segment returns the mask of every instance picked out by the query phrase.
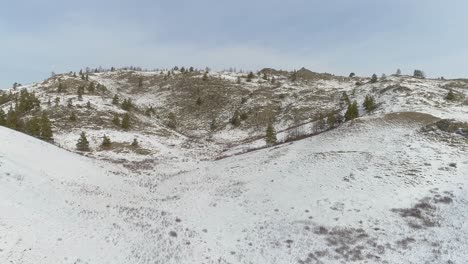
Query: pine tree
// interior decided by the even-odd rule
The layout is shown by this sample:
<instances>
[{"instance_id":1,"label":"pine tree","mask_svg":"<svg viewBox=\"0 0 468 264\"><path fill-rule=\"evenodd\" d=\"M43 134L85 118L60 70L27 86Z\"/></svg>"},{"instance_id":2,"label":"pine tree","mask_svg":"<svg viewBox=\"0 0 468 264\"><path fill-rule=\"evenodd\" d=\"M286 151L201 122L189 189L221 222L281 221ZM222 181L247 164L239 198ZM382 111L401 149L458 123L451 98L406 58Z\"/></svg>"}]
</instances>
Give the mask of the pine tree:
<instances>
[{"instance_id":1,"label":"pine tree","mask_svg":"<svg viewBox=\"0 0 468 264\"><path fill-rule=\"evenodd\" d=\"M63 93L65 89L64 90L64 85L60 82L58 86L57 91L59 93Z\"/></svg>"},{"instance_id":2,"label":"pine tree","mask_svg":"<svg viewBox=\"0 0 468 264\"><path fill-rule=\"evenodd\" d=\"M264 72L262 77L264 81L265 80L268 80L267 74Z\"/></svg>"},{"instance_id":3,"label":"pine tree","mask_svg":"<svg viewBox=\"0 0 468 264\"><path fill-rule=\"evenodd\" d=\"M123 110L130 111L133 106L131 99L124 99L121 105L121 107Z\"/></svg>"},{"instance_id":4,"label":"pine tree","mask_svg":"<svg viewBox=\"0 0 468 264\"><path fill-rule=\"evenodd\" d=\"M55 106L58 107L60 102L60 97L56 97L54 101L55 102Z\"/></svg>"},{"instance_id":5,"label":"pine tree","mask_svg":"<svg viewBox=\"0 0 468 264\"><path fill-rule=\"evenodd\" d=\"M76 122L77 121L77 117L75 113L76 112L72 112L70 115L69 120L72 122Z\"/></svg>"},{"instance_id":6,"label":"pine tree","mask_svg":"<svg viewBox=\"0 0 468 264\"><path fill-rule=\"evenodd\" d=\"M266 144L270 146L276 144L277 139L276 134L276 132L274 128L272 123L269 123L266 130L266 134L265 141L266 139Z\"/></svg>"},{"instance_id":7,"label":"pine tree","mask_svg":"<svg viewBox=\"0 0 468 264\"><path fill-rule=\"evenodd\" d=\"M368 113L372 111L376 108L375 100L373 96L368 95L367 94L363 103L363 107L365 108Z\"/></svg>"},{"instance_id":8,"label":"pine tree","mask_svg":"<svg viewBox=\"0 0 468 264\"><path fill-rule=\"evenodd\" d=\"M89 141L87 139L85 132L82 132L80 135L80 137L76 145L77 150L82 151L90 151L89 145Z\"/></svg>"},{"instance_id":9,"label":"pine tree","mask_svg":"<svg viewBox=\"0 0 468 264\"><path fill-rule=\"evenodd\" d=\"M347 110L345 114L345 118L347 122L348 121L356 118L359 117L359 112L358 105L356 101L353 102L353 103L349 105Z\"/></svg>"},{"instance_id":10,"label":"pine tree","mask_svg":"<svg viewBox=\"0 0 468 264\"><path fill-rule=\"evenodd\" d=\"M103 149L107 149L111 148L112 144L111 140L110 139L110 138L105 135L103 137L103 142L102 140L101 146Z\"/></svg>"},{"instance_id":11,"label":"pine tree","mask_svg":"<svg viewBox=\"0 0 468 264\"><path fill-rule=\"evenodd\" d=\"M82 101L83 99L84 88L83 86L79 86L77 90L78 98L79 101Z\"/></svg>"},{"instance_id":12,"label":"pine tree","mask_svg":"<svg viewBox=\"0 0 468 264\"><path fill-rule=\"evenodd\" d=\"M170 128L175 130L177 126L177 123L176 116L173 112L169 113L168 117L167 126Z\"/></svg>"},{"instance_id":13,"label":"pine tree","mask_svg":"<svg viewBox=\"0 0 468 264\"><path fill-rule=\"evenodd\" d=\"M88 109L92 109L92 105L91 105L90 101L87 101L86 108Z\"/></svg>"},{"instance_id":14,"label":"pine tree","mask_svg":"<svg viewBox=\"0 0 468 264\"><path fill-rule=\"evenodd\" d=\"M125 113L122 118L121 127L126 130L130 128L130 115L127 113Z\"/></svg>"},{"instance_id":15,"label":"pine tree","mask_svg":"<svg viewBox=\"0 0 468 264\"><path fill-rule=\"evenodd\" d=\"M39 117L34 116L26 122L26 133L32 136L39 138L41 135L41 121Z\"/></svg>"},{"instance_id":16,"label":"pine tree","mask_svg":"<svg viewBox=\"0 0 468 264\"><path fill-rule=\"evenodd\" d=\"M202 100L199 96L196 102L197 105L200 106L202 105Z\"/></svg>"},{"instance_id":17,"label":"pine tree","mask_svg":"<svg viewBox=\"0 0 468 264\"><path fill-rule=\"evenodd\" d=\"M414 77L424 79L425 77L425 73L421 70L414 70L414 74L413 75Z\"/></svg>"},{"instance_id":18,"label":"pine tree","mask_svg":"<svg viewBox=\"0 0 468 264\"><path fill-rule=\"evenodd\" d=\"M205 72L202 78L203 81L207 81L208 80L208 76L207 72Z\"/></svg>"},{"instance_id":19,"label":"pine tree","mask_svg":"<svg viewBox=\"0 0 468 264\"><path fill-rule=\"evenodd\" d=\"M398 76L400 76L402 73L400 69L397 69L396 74Z\"/></svg>"},{"instance_id":20,"label":"pine tree","mask_svg":"<svg viewBox=\"0 0 468 264\"><path fill-rule=\"evenodd\" d=\"M378 80L378 78L376 74L373 74L370 82L372 83L376 83Z\"/></svg>"},{"instance_id":21,"label":"pine tree","mask_svg":"<svg viewBox=\"0 0 468 264\"><path fill-rule=\"evenodd\" d=\"M69 98L67 102L67 106L68 108L72 108L73 106L73 102L72 98Z\"/></svg>"},{"instance_id":22,"label":"pine tree","mask_svg":"<svg viewBox=\"0 0 468 264\"><path fill-rule=\"evenodd\" d=\"M92 81L87 88L90 93L94 93L95 89L94 83Z\"/></svg>"},{"instance_id":23,"label":"pine tree","mask_svg":"<svg viewBox=\"0 0 468 264\"><path fill-rule=\"evenodd\" d=\"M85 79L87 81L89 81L89 76L87 72Z\"/></svg>"},{"instance_id":24,"label":"pine tree","mask_svg":"<svg viewBox=\"0 0 468 264\"><path fill-rule=\"evenodd\" d=\"M45 112L43 112L40 120L41 130L40 138L43 140L48 141L52 141L53 137L53 131L52 133L51 123L49 119L48 114Z\"/></svg>"},{"instance_id":25,"label":"pine tree","mask_svg":"<svg viewBox=\"0 0 468 264\"><path fill-rule=\"evenodd\" d=\"M117 94L115 94L112 100L112 104L117 105L120 103L120 100Z\"/></svg>"},{"instance_id":26,"label":"pine tree","mask_svg":"<svg viewBox=\"0 0 468 264\"><path fill-rule=\"evenodd\" d=\"M248 73L246 81L248 82L252 82L253 78L255 77L253 73L254 72L249 72L249 75Z\"/></svg>"},{"instance_id":27,"label":"pine tree","mask_svg":"<svg viewBox=\"0 0 468 264\"><path fill-rule=\"evenodd\" d=\"M450 90L447 95L446 98L446 99L450 101L454 101L456 98L455 93L451 90Z\"/></svg>"},{"instance_id":28,"label":"pine tree","mask_svg":"<svg viewBox=\"0 0 468 264\"><path fill-rule=\"evenodd\" d=\"M131 147L136 148L139 146L138 140L135 138L134 137L132 144L131 142Z\"/></svg>"},{"instance_id":29,"label":"pine tree","mask_svg":"<svg viewBox=\"0 0 468 264\"><path fill-rule=\"evenodd\" d=\"M112 121L114 125L119 126L121 126L121 124L119 116L116 114L115 114Z\"/></svg>"},{"instance_id":30,"label":"pine tree","mask_svg":"<svg viewBox=\"0 0 468 264\"><path fill-rule=\"evenodd\" d=\"M240 115L238 111L236 110L232 118L231 119L231 124L236 127L240 125L241 124Z\"/></svg>"},{"instance_id":31,"label":"pine tree","mask_svg":"<svg viewBox=\"0 0 468 264\"><path fill-rule=\"evenodd\" d=\"M236 83L239 84L241 84L241 78L239 77L237 77Z\"/></svg>"}]
</instances>

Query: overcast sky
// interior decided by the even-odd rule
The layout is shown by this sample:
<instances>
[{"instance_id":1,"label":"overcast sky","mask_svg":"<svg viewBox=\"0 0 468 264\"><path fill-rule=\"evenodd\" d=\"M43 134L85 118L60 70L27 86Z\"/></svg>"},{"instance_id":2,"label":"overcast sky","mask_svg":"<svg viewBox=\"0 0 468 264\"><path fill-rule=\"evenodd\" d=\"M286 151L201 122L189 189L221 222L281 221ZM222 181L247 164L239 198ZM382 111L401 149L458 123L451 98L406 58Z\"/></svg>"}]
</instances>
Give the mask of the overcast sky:
<instances>
[{"instance_id":1,"label":"overcast sky","mask_svg":"<svg viewBox=\"0 0 468 264\"><path fill-rule=\"evenodd\" d=\"M76 71L85 67L103 67L132 65L150 68L181 66L210 67L216 69L234 67L253 70L268 67L283 69L298 69L303 66L314 71L346 75L352 71L359 75L394 73L398 67L405 73L410 73L416 68L424 70L431 77L468 77L468 1L464 0L352 0L257 0L225 1L221 0L175 1L142 0L138 1L112 0L85 0L75 1L53 0L0 0L0 87L6 88L14 82L27 83L41 80L49 76L52 71L59 72Z\"/></svg>"}]
</instances>

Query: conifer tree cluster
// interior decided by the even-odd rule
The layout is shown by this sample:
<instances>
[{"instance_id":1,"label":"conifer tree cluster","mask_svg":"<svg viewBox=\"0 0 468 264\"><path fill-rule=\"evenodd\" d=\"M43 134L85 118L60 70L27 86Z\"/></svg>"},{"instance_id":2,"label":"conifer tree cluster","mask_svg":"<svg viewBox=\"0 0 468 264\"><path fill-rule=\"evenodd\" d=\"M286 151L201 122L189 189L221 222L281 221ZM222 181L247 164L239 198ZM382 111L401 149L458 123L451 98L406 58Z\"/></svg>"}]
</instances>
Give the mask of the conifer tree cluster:
<instances>
[{"instance_id":1,"label":"conifer tree cluster","mask_svg":"<svg viewBox=\"0 0 468 264\"><path fill-rule=\"evenodd\" d=\"M133 104L131 100L132 99L124 99L121 105L121 108L124 110L129 111L133 108Z\"/></svg>"},{"instance_id":2,"label":"conifer tree cluster","mask_svg":"<svg viewBox=\"0 0 468 264\"><path fill-rule=\"evenodd\" d=\"M14 94L15 106L11 105L7 113L2 109L0 109L0 125L16 130L47 141L51 141L53 138L52 125L46 112L39 112L40 108L40 102L33 92L28 92L26 89L22 89L19 94ZM14 97L11 94L7 97Z\"/></svg>"},{"instance_id":3,"label":"conifer tree cluster","mask_svg":"<svg viewBox=\"0 0 468 264\"><path fill-rule=\"evenodd\" d=\"M365 99L363 103L363 107L365 108L368 113L372 111L376 108L376 105L374 97L369 95L366 95Z\"/></svg>"}]
</instances>

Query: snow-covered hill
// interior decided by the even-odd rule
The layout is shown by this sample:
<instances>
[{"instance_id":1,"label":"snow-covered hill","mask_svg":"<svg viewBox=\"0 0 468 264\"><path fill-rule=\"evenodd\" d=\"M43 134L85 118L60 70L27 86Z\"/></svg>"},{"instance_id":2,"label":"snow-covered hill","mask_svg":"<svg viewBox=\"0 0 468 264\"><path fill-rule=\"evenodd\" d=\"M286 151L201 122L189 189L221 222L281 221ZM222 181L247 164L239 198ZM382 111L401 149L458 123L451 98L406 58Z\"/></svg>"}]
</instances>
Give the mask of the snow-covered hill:
<instances>
[{"instance_id":1,"label":"snow-covered hill","mask_svg":"<svg viewBox=\"0 0 468 264\"><path fill-rule=\"evenodd\" d=\"M415 113L395 113L384 115L364 117L317 136L267 149L223 159L188 162L182 159L161 161L155 169L138 173L121 165L78 155L20 133L0 127L0 261L4 263L463 263L467 258L468 225L464 222L468 211L467 177L468 173L467 140L463 135L436 130L420 130L439 119L430 115Z\"/></svg>"}]
</instances>

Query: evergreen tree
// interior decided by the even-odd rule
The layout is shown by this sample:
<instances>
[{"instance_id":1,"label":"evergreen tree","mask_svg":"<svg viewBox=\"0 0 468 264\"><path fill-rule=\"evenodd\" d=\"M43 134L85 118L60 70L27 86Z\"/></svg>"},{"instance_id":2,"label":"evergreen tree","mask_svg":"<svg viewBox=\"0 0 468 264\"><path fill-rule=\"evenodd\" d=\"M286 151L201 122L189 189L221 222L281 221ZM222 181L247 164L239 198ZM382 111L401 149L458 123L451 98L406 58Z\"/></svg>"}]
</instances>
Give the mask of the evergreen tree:
<instances>
[{"instance_id":1,"label":"evergreen tree","mask_svg":"<svg viewBox=\"0 0 468 264\"><path fill-rule=\"evenodd\" d=\"M276 132L274 128L272 123L269 123L266 130L266 134L265 141L266 139L266 144L270 146L276 144L277 139L276 134Z\"/></svg>"},{"instance_id":2,"label":"evergreen tree","mask_svg":"<svg viewBox=\"0 0 468 264\"><path fill-rule=\"evenodd\" d=\"M91 105L90 101L87 101L86 108L88 109L92 109L92 105Z\"/></svg>"},{"instance_id":3,"label":"evergreen tree","mask_svg":"<svg viewBox=\"0 0 468 264\"><path fill-rule=\"evenodd\" d=\"M121 105L121 107L123 110L130 111L133 106L131 99L124 99Z\"/></svg>"},{"instance_id":4,"label":"evergreen tree","mask_svg":"<svg viewBox=\"0 0 468 264\"><path fill-rule=\"evenodd\" d=\"M119 126L121 126L121 124L119 116L116 114L115 114L112 121L114 125Z\"/></svg>"},{"instance_id":5,"label":"evergreen tree","mask_svg":"<svg viewBox=\"0 0 468 264\"><path fill-rule=\"evenodd\" d=\"M47 113L45 112L43 112L41 116L40 122L41 128L41 132L40 137L42 140L51 141L53 138L53 134L50 121Z\"/></svg>"},{"instance_id":6,"label":"evergreen tree","mask_svg":"<svg viewBox=\"0 0 468 264\"><path fill-rule=\"evenodd\" d=\"M347 110L345 114L345 118L347 122L348 121L356 118L359 117L359 112L358 105L356 101L353 102L353 103L349 105Z\"/></svg>"},{"instance_id":7,"label":"evergreen tree","mask_svg":"<svg viewBox=\"0 0 468 264\"><path fill-rule=\"evenodd\" d=\"M127 113L125 113L122 118L121 127L126 130L130 128L130 115Z\"/></svg>"},{"instance_id":8,"label":"evergreen tree","mask_svg":"<svg viewBox=\"0 0 468 264\"><path fill-rule=\"evenodd\" d=\"M200 106L202 105L202 100L199 96L196 102L197 105Z\"/></svg>"},{"instance_id":9,"label":"evergreen tree","mask_svg":"<svg viewBox=\"0 0 468 264\"><path fill-rule=\"evenodd\" d=\"M49 96L47 103L48 106L50 107L52 103L51 104L51 100Z\"/></svg>"},{"instance_id":10,"label":"evergreen tree","mask_svg":"<svg viewBox=\"0 0 468 264\"><path fill-rule=\"evenodd\" d=\"M111 140L110 139L110 138L105 135L103 137L103 142L102 140L101 146L102 148L107 149L111 148L112 144Z\"/></svg>"},{"instance_id":11,"label":"evergreen tree","mask_svg":"<svg viewBox=\"0 0 468 264\"><path fill-rule=\"evenodd\" d=\"M396 74L398 76L400 76L402 73L400 69L397 69Z\"/></svg>"},{"instance_id":12,"label":"evergreen tree","mask_svg":"<svg viewBox=\"0 0 468 264\"><path fill-rule=\"evenodd\" d=\"M75 113L76 112L72 112L70 115L69 120L72 122L76 122L77 121L77 117Z\"/></svg>"},{"instance_id":13,"label":"evergreen tree","mask_svg":"<svg viewBox=\"0 0 468 264\"><path fill-rule=\"evenodd\" d=\"M455 93L451 90L450 90L447 95L446 98L446 99L450 101L454 101L456 98Z\"/></svg>"},{"instance_id":14,"label":"evergreen tree","mask_svg":"<svg viewBox=\"0 0 468 264\"><path fill-rule=\"evenodd\" d=\"M138 140L135 138L134 137L132 144L131 142L131 147L136 148L139 146Z\"/></svg>"},{"instance_id":15,"label":"evergreen tree","mask_svg":"<svg viewBox=\"0 0 468 264\"><path fill-rule=\"evenodd\" d=\"M351 78L355 77L355 73L353 72L352 71L349 75L350 79Z\"/></svg>"},{"instance_id":16,"label":"evergreen tree","mask_svg":"<svg viewBox=\"0 0 468 264\"><path fill-rule=\"evenodd\" d=\"M276 82L276 81L275 77L272 77L271 80L271 84L275 84Z\"/></svg>"},{"instance_id":17,"label":"evergreen tree","mask_svg":"<svg viewBox=\"0 0 468 264\"><path fill-rule=\"evenodd\" d=\"M69 98L67 102L67 106L68 108L72 108L73 106L73 102L72 98Z\"/></svg>"},{"instance_id":18,"label":"evergreen tree","mask_svg":"<svg viewBox=\"0 0 468 264\"><path fill-rule=\"evenodd\" d=\"M177 122L175 114L171 112L170 114L169 112L167 126L170 128L175 130L177 126Z\"/></svg>"},{"instance_id":19,"label":"evergreen tree","mask_svg":"<svg viewBox=\"0 0 468 264\"><path fill-rule=\"evenodd\" d=\"M367 94L363 103L363 107L365 108L368 113L372 111L376 108L375 100L373 96L368 95Z\"/></svg>"},{"instance_id":20,"label":"evergreen tree","mask_svg":"<svg viewBox=\"0 0 468 264\"><path fill-rule=\"evenodd\" d=\"M249 72L249 75L248 73L246 81L248 82L252 82L253 78L255 77L253 73L254 72Z\"/></svg>"},{"instance_id":21,"label":"evergreen tree","mask_svg":"<svg viewBox=\"0 0 468 264\"><path fill-rule=\"evenodd\" d=\"M87 139L85 132L82 132L80 135L80 137L76 145L77 150L82 151L89 151L89 141Z\"/></svg>"},{"instance_id":22,"label":"evergreen tree","mask_svg":"<svg viewBox=\"0 0 468 264\"><path fill-rule=\"evenodd\" d=\"M241 78L239 77L237 77L236 83L239 84L241 84Z\"/></svg>"},{"instance_id":23,"label":"evergreen tree","mask_svg":"<svg viewBox=\"0 0 468 264\"><path fill-rule=\"evenodd\" d=\"M240 125L241 124L240 115L238 111L236 110L232 118L231 119L231 124L236 127Z\"/></svg>"},{"instance_id":24,"label":"evergreen tree","mask_svg":"<svg viewBox=\"0 0 468 264\"><path fill-rule=\"evenodd\" d=\"M59 106L60 98L58 97L56 97L54 101L55 102L55 106L58 107Z\"/></svg>"},{"instance_id":25,"label":"evergreen tree","mask_svg":"<svg viewBox=\"0 0 468 264\"><path fill-rule=\"evenodd\" d=\"M26 122L26 130L25 132L30 135L39 138L41 135L41 121L39 117L34 116Z\"/></svg>"},{"instance_id":26,"label":"evergreen tree","mask_svg":"<svg viewBox=\"0 0 468 264\"><path fill-rule=\"evenodd\" d=\"M120 103L120 100L117 94L115 94L112 100L112 104L117 105Z\"/></svg>"},{"instance_id":27,"label":"evergreen tree","mask_svg":"<svg viewBox=\"0 0 468 264\"><path fill-rule=\"evenodd\" d=\"M79 86L77 90L78 98L79 101L82 101L83 98L84 88L83 86Z\"/></svg>"},{"instance_id":28,"label":"evergreen tree","mask_svg":"<svg viewBox=\"0 0 468 264\"><path fill-rule=\"evenodd\" d=\"M264 81L265 80L268 80L267 74L264 72L262 77Z\"/></svg>"},{"instance_id":29,"label":"evergreen tree","mask_svg":"<svg viewBox=\"0 0 468 264\"><path fill-rule=\"evenodd\" d=\"M207 72L205 72L202 78L203 81L207 81L208 80L208 76Z\"/></svg>"},{"instance_id":30,"label":"evergreen tree","mask_svg":"<svg viewBox=\"0 0 468 264\"><path fill-rule=\"evenodd\" d=\"M85 80L88 81L89 81L89 76L87 72L86 75Z\"/></svg>"},{"instance_id":31,"label":"evergreen tree","mask_svg":"<svg viewBox=\"0 0 468 264\"><path fill-rule=\"evenodd\" d=\"M378 80L378 78L376 74L373 74L371 79L371 83L376 83Z\"/></svg>"},{"instance_id":32,"label":"evergreen tree","mask_svg":"<svg viewBox=\"0 0 468 264\"><path fill-rule=\"evenodd\" d=\"M95 91L95 87L93 82L91 82L87 88L90 93L94 93Z\"/></svg>"},{"instance_id":33,"label":"evergreen tree","mask_svg":"<svg viewBox=\"0 0 468 264\"><path fill-rule=\"evenodd\" d=\"M59 93L63 93L65 89L64 84L60 82L58 86L57 91Z\"/></svg>"},{"instance_id":34,"label":"evergreen tree","mask_svg":"<svg viewBox=\"0 0 468 264\"><path fill-rule=\"evenodd\" d=\"M414 70L414 72L413 76L417 78L421 78L424 79L425 77L425 73L421 70Z\"/></svg>"}]
</instances>

